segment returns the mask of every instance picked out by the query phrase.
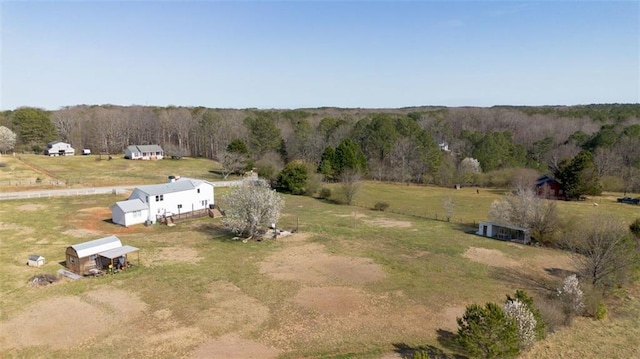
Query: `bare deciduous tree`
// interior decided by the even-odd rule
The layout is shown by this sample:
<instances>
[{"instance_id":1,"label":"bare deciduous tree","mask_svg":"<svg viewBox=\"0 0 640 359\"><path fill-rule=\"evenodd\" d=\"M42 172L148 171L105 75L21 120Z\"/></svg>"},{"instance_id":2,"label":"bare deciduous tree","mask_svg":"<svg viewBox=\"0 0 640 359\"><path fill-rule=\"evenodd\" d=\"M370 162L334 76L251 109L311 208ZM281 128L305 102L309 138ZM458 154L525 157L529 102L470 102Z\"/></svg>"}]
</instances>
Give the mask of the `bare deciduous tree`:
<instances>
[{"instance_id":1,"label":"bare deciduous tree","mask_svg":"<svg viewBox=\"0 0 640 359\"><path fill-rule=\"evenodd\" d=\"M455 205L453 200L451 196L447 196L444 200L443 202L443 206L445 211L445 215L447 219L448 223L452 217L453 217L455 209Z\"/></svg>"},{"instance_id":2,"label":"bare deciduous tree","mask_svg":"<svg viewBox=\"0 0 640 359\"><path fill-rule=\"evenodd\" d=\"M242 184L236 187L228 194L223 197L223 201L225 204L225 216L222 220L222 224L237 234L246 236L250 238L257 234L261 228L266 228L278 221L281 211L284 206L284 201L280 195L273 190L265 180L244 180Z\"/></svg>"},{"instance_id":3,"label":"bare deciduous tree","mask_svg":"<svg viewBox=\"0 0 640 359\"><path fill-rule=\"evenodd\" d=\"M569 245L577 254L575 258L580 272L592 285L606 289L623 284L628 278L629 271L639 258L639 252L636 241L630 238L628 230L622 222L609 215L599 215L591 218L578 229L570 240Z\"/></svg>"},{"instance_id":4,"label":"bare deciduous tree","mask_svg":"<svg viewBox=\"0 0 640 359\"><path fill-rule=\"evenodd\" d=\"M226 151L222 151L220 157L220 163L223 167L222 172L224 180L232 173L239 174L247 167L248 157L246 154L234 152Z\"/></svg>"},{"instance_id":5,"label":"bare deciduous tree","mask_svg":"<svg viewBox=\"0 0 640 359\"><path fill-rule=\"evenodd\" d=\"M358 191L359 191L361 184L360 185L361 175L359 172L349 169L347 169L341 174L340 179L340 191L343 197L344 203L351 205L353 202Z\"/></svg>"},{"instance_id":6,"label":"bare deciduous tree","mask_svg":"<svg viewBox=\"0 0 640 359\"><path fill-rule=\"evenodd\" d=\"M547 200L538 196L536 192L530 188L518 188L515 193L504 196L502 199L494 201L491 206L489 213L490 220L501 223L517 226L530 228L532 232L532 237L542 243L549 243L558 227L559 223L557 215L557 209L555 200Z\"/></svg>"}]
</instances>

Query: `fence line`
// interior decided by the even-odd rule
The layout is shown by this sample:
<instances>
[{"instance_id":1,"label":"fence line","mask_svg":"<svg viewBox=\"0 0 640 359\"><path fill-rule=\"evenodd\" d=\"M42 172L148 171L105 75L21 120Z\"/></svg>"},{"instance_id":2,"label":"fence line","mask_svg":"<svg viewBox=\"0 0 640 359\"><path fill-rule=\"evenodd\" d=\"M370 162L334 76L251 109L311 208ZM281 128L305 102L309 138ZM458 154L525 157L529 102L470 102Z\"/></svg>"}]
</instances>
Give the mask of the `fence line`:
<instances>
[{"instance_id":1,"label":"fence line","mask_svg":"<svg viewBox=\"0 0 640 359\"><path fill-rule=\"evenodd\" d=\"M472 219L463 217L458 217L453 215L448 221L446 215L439 214L436 212L431 213L429 212L424 212L420 214L413 212L406 212L395 209L391 209L389 208L384 211L396 214L424 219L446 222L454 223L476 227L480 221L476 219ZM363 208L367 208L369 207L364 207L360 206Z\"/></svg>"},{"instance_id":2,"label":"fence line","mask_svg":"<svg viewBox=\"0 0 640 359\"><path fill-rule=\"evenodd\" d=\"M43 198L63 196L97 195L102 194L121 194L125 192L125 189L113 188L83 188L81 189L57 190L33 192L22 192L4 193L0 192L0 200L20 199L39 198Z\"/></svg>"}]
</instances>

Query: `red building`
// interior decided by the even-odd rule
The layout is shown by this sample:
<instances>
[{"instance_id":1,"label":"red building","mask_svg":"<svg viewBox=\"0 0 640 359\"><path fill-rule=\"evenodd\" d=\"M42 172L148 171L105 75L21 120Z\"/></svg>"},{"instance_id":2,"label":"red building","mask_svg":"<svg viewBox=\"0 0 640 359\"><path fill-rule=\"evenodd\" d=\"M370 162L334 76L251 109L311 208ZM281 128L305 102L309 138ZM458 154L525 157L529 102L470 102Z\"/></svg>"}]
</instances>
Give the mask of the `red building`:
<instances>
[{"instance_id":1,"label":"red building","mask_svg":"<svg viewBox=\"0 0 640 359\"><path fill-rule=\"evenodd\" d=\"M538 196L550 199L567 200L561 184L556 180L547 175L545 175L537 179L535 187Z\"/></svg>"}]
</instances>

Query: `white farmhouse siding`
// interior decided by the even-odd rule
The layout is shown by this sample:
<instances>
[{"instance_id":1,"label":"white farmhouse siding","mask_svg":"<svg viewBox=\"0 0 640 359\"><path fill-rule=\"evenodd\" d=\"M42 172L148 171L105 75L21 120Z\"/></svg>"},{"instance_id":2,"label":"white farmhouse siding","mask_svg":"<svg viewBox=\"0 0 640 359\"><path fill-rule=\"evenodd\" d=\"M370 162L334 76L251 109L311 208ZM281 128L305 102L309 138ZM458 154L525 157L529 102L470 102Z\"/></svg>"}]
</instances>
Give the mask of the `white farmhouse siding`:
<instances>
[{"instance_id":1,"label":"white farmhouse siding","mask_svg":"<svg viewBox=\"0 0 640 359\"><path fill-rule=\"evenodd\" d=\"M174 181L161 184L140 186L134 189L128 200L116 203L112 208L112 222L127 226L136 223L142 223L148 220L151 223L155 223L159 217L177 215L209 208L209 206L214 204L214 187L212 183L202 180L187 178L180 178ZM143 211L143 205L146 209L146 216L133 218L133 213L138 210ZM131 213L131 222L128 221L126 213Z\"/></svg>"},{"instance_id":2,"label":"white farmhouse siding","mask_svg":"<svg viewBox=\"0 0 640 359\"><path fill-rule=\"evenodd\" d=\"M164 158L164 152L162 148L158 145L129 145L125 150L125 158L135 160L140 159L145 160L149 160L153 159L160 160Z\"/></svg>"},{"instance_id":3,"label":"white farmhouse siding","mask_svg":"<svg viewBox=\"0 0 640 359\"><path fill-rule=\"evenodd\" d=\"M143 223L149 218L149 210L147 204L138 199L131 200L119 201L112 208L112 221L117 224L127 227L133 225Z\"/></svg>"},{"instance_id":4,"label":"white farmhouse siding","mask_svg":"<svg viewBox=\"0 0 640 359\"><path fill-rule=\"evenodd\" d=\"M75 154L75 150L71 146L70 144L59 141L48 142L47 148L45 151L45 155L54 156L72 156Z\"/></svg>"}]
</instances>

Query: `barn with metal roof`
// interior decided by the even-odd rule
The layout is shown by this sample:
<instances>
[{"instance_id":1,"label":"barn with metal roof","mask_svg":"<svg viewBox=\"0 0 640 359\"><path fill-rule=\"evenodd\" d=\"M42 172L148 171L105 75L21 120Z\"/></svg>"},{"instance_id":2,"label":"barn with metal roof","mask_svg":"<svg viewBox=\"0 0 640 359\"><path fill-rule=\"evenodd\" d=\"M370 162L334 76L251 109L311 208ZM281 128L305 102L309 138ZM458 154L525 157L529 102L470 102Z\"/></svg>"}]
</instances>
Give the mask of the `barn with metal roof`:
<instances>
[{"instance_id":1,"label":"barn with metal roof","mask_svg":"<svg viewBox=\"0 0 640 359\"><path fill-rule=\"evenodd\" d=\"M130 246L123 246L119 238L114 235L77 244L67 247L66 252L66 267L72 272L83 275L88 274L95 270L101 270L110 264L114 265L114 259L117 260L124 258L120 261L125 261L128 254L139 250L138 248Z\"/></svg>"}]
</instances>

